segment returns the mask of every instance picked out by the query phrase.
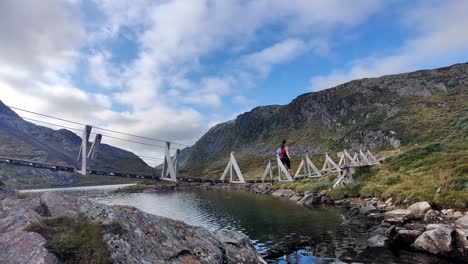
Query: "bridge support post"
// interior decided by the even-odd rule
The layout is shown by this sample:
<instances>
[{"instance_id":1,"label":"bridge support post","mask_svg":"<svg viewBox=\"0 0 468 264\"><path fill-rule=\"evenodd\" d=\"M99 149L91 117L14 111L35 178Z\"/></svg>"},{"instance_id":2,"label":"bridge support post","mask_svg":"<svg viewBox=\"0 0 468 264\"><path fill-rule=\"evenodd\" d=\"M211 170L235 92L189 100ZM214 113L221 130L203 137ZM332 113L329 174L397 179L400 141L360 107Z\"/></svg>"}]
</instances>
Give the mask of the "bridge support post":
<instances>
[{"instance_id":1,"label":"bridge support post","mask_svg":"<svg viewBox=\"0 0 468 264\"><path fill-rule=\"evenodd\" d=\"M78 157L78 161L81 157L81 170L76 170L76 172L81 173L79 174L86 175L87 173L87 146L92 128L92 126L88 125L86 125L83 131L82 142L79 152Z\"/></svg>"},{"instance_id":2,"label":"bridge support post","mask_svg":"<svg viewBox=\"0 0 468 264\"><path fill-rule=\"evenodd\" d=\"M92 144L88 153L87 158L92 160L96 159L100 144L102 139L102 135L101 134L97 134Z\"/></svg>"},{"instance_id":3,"label":"bridge support post","mask_svg":"<svg viewBox=\"0 0 468 264\"><path fill-rule=\"evenodd\" d=\"M281 161L279 157L280 156L277 156L278 170L279 173L278 178L278 182L287 181L293 181L293 179L288 171L284 165ZM283 173L286 178L287 179L283 179L282 175Z\"/></svg>"},{"instance_id":4,"label":"bridge support post","mask_svg":"<svg viewBox=\"0 0 468 264\"><path fill-rule=\"evenodd\" d=\"M221 178L221 179L223 182L229 170L230 176L230 182L233 183L246 183L244 178L241 172L236 160L234 156L234 152L231 152L229 161L225 169ZM237 176L238 180L234 180L233 170L234 170Z\"/></svg>"},{"instance_id":5,"label":"bridge support post","mask_svg":"<svg viewBox=\"0 0 468 264\"><path fill-rule=\"evenodd\" d=\"M346 167L341 171L340 171L336 180L334 184L333 185L333 189L347 185L353 183L354 181L352 174L352 169L348 167Z\"/></svg>"},{"instance_id":6,"label":"bridge support post","mask_svg":"<svg viewBox=\"0 0 468 264\"><path fill-rule=\"evenodd\" d=\"M341 169L331 158L328 154L327 152L325 155L325 161L323 166L322 171L329 172L341 171Z\"/></svg>"},{"instance_id":7,"label":"bridge support post","mask_svg":"<svg viewBox=\"0 0 468 264\"><path fill-rule=\"evenodd\" d=\"M170 152L170 142L166 142L165 147L165 152L163 166L160 179L162 180L166 180L170 181L177 182L178 170L178 156L180 152L178 149L174 157L171 157Z\"/></svg>"},{"instance_id":8,"label":"bridge support post","mask_svg":"<svg viewBox=\"0 0 468 264\"><path fill-rule=\"evenodd\" d=\"M269 174L270 176L270 180L273 181L273 174L272 169L271 160L269 160L264 172L262 176L261 181L265 181L267 175Z\"/></svg>"}]
</instances>

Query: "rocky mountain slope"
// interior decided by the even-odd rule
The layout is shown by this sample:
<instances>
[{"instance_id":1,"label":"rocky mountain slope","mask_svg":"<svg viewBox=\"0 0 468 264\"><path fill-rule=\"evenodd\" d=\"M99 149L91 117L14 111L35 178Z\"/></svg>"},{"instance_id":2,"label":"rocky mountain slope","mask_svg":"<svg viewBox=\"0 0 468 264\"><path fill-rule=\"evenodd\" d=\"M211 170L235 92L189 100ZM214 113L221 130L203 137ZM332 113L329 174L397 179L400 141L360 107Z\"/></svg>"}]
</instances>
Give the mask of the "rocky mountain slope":
<instances>
[{"instance_id":1,"label":"rocky mountain slope","mask_svg":"<svg viewBox=\"0 0 468 264\"><path fill-rule=\"evenodd\" d=\"M443 68L352 81L326 90L300 95L289 104L258 107L249 112L243 113L233 120L214 126L190 148L183 151L183 172L192 176L219 178L227 162L229 152L235 151L237 160L246 178L259 178L269 158L274 160L274 153L283 139L288 139L293 159L293 169L297 168L299 160L303 154L307 153L313 157L313 161L320 165L321 159L314 154L335 153L343 149L352 149L369 148L378 153L386 154L391 152L400 154L401 160L394 159L390 175L396 178L395 182L399 183L404 175L397 175L400 169L408 175L436 170L437 174L431 178L431 192L442 186L440 182L445 181L447 186L451 186L453 177L458 177L455 184L457 190L463 190L468 172L467 164L468 100L468 62ZM432 144L426 148L426 144Z\"/></svg>"},{"instance_id":2,"label":"rocky mountain slope","mask_svg":"<svg viewBox=\"0 0 468 264\"><path fill-rule=\"evenodd\" d=\"M71 131L64 129L55 130L37 125L26 121L0 101L0 156L4 156L29 160L74 166L80 166L76 160L81 143L81 138ZM7 165L2 164L0 167L0 178L6 182L21 186L24 185L54 185L79 184L78 178L75 174L64 172L54 172ZM153 169L137 156L131 152L105 144L101 144L96 161L89 161L89 167L108 171L137 172L149 174L153 174Z\"/></svg>"}]
</instances>

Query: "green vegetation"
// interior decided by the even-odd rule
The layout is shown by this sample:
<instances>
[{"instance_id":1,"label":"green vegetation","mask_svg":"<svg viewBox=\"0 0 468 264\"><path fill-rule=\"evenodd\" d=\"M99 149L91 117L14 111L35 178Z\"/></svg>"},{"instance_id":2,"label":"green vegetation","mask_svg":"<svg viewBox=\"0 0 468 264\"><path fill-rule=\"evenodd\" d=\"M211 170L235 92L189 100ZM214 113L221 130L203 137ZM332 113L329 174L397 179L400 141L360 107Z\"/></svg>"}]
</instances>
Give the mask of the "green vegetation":
<instances>
[{"instance_id":1,"label":"green vegetation","mask_svg":"<svg viewBox=\"0 0 468 264\"><path fill-rule=\"evenodd\" d=\"M300 157L294 153L296 146L307 144L312 147L327 149L331 153L350 147L349 139L362 139L363 132L382 131L400 141L401 147L396 149L389 145L377 148L372 151L378 156L387 158L383 164L369 168L360 168L354 176L356 184L328 192L332 199L340 199L347 197L392 197L398 202L411 202L426 200L444 207L468 208L468 99L466 86L461 85L446 92L435 92L429 96L396 96L384 88L375 90L373 95L366 104L356 111L341 110L346 114L339 120L343 127L341 131L332 131L325 128L323 124L312 122L302 124L294 123L295 127L290 127L291 122L283 122L283 111L269 120L276 125L265 130L251 129L246 140L248 148L242 148L242 138L230 138L235 144L236 157L245 179L260 179L268 159L254 154L256 145L275 144L283 138L288 138L293 156L293 174L300 161ZM208 162L198 162L190 165L190 172L193 177L219 178L228 160L228 153L211 158ZM336 174L320 178L303 180L290 183L274 184L273 188L290 188L302 192L310 191L315 192L331 188ZM336 90L342 96L335 100L343 100L351 105L356 101L362 100L346 89ZM323 157L313 156L312 160L319 168L323 161ZM297 117L297 111L295 107L288 115ZM275 176L277 173L274 158L272 158ZM223 143L229 148L229 142ZM338 160L336 156L332 156L333 160Z\"/></svg>"},{"instance_id":2,"label":"green vegetation","mask_svg":"<svg viewBox=\"0 0 468 264\"><path fill-rule=\"evenodd\" d=\"M106 228L116 233L119 229L117 224L106 226L98 222L92 222L83 216L78 216L76 219L67 217L45 218L39 223L35 223L27 226L25 231L36 232L43 236L47 241L45 246L48 250L56 255L62 263L87 264L100 264L113 263L107 250L107 246L102 240L102 234Z\"/></svg>"}]
</instances>

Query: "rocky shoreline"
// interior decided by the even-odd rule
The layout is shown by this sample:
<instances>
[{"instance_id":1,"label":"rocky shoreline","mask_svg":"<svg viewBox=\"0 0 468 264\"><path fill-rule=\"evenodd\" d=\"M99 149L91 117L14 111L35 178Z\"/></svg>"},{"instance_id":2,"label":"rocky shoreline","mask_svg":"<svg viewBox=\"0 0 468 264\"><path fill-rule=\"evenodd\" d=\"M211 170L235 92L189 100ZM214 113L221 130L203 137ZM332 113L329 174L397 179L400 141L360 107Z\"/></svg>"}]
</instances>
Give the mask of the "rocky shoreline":
<instances>
[{"instance_id":1,"label":"rocky shoreline","mask_svg":"<svg viewBox=\"0 0 468 264\"><path fill-rule=\"evenodd\" d=\"M39 230L44 229L44 222L53 219L60 221L74 221L79 218L84 218L91 223L95 223L104 227L100 238L104 244L111 263L266 263L252 245L247 236L237 232L224 230L212 232L204 228L191 226L182 222L146 213L130 206L110 206L97 203L82 197L69 196L56 192L21 194L7 186L0 186L0 253L0 263L60 263L66 260L63 255L55 254L51 251L49 242L38 232L31 231L31 226L37 225Z\"/></svg>"},{"instance_id":2,"label":"rocky shoreline","mask_svg":"<svg viewBox=\"0 0 468 264\"><path fill-rule=\"evenodd\" d=\"M197 185L175 185L170 188L166 187L150 187L139 191L148 192L192 188L237 190L253 192L257 194L274 196L288 199L306 207L312 208L316 206L326 205L341 206L349 208L348 212L345 216L344 225L353 225L358 224L365 227L369 234L368 247L385 247L395 250L402 250L429 254L451 261L468 263L468 211L463 212L451 209L439 210L426 202L419 202L406 207L394 204L392 198L383 201L376 198L357 199L357 198L334 201L328 197L326 190L316 193L301 193L288 189L272 189L272 185L268 183L239 185L233 184L215 184L206 183ZM126 192L129 190L121 190L118 192Z\"/></svg>"}]
</instances>

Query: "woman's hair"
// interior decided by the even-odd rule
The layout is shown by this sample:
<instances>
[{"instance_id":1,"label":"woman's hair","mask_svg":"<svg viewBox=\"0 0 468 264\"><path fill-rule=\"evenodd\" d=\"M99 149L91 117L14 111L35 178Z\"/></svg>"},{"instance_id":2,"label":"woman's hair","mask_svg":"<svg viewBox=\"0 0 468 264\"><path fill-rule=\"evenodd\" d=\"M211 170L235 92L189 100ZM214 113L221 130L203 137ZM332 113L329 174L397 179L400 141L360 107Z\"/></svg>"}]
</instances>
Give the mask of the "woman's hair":
<instances>
[{"instance_id":1,"label":"woman's hair","mask_svg":"<svg viewBox=\"0 0 468 264\"><path fill-rule=\"evenodd\" d=\"M286 142L288 141L284 140L283 139L281 146L283 149L286 145Z\"/></svg>"}]
</instances>

